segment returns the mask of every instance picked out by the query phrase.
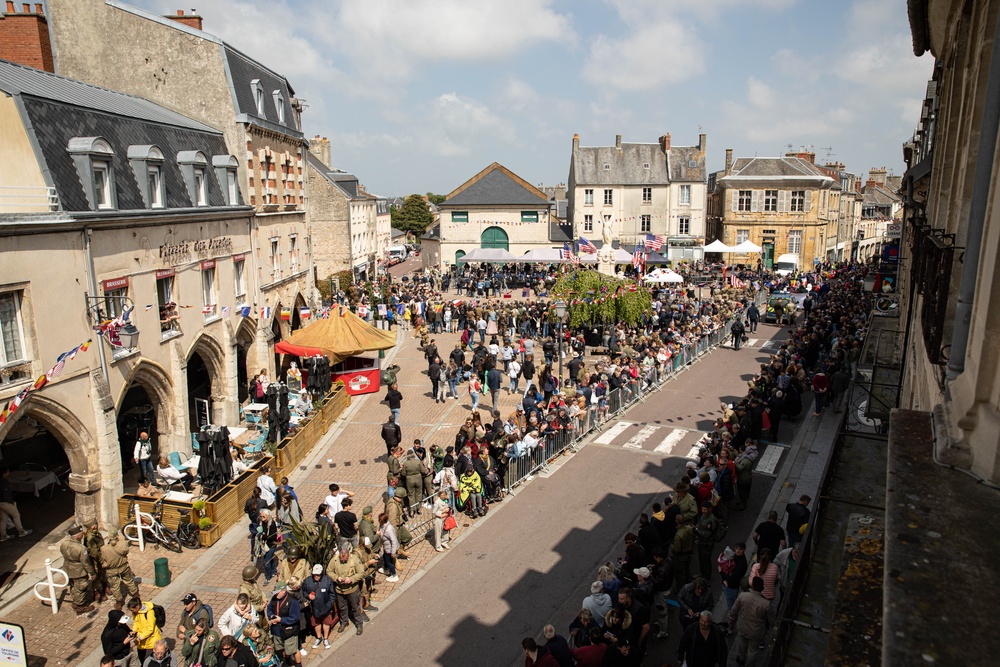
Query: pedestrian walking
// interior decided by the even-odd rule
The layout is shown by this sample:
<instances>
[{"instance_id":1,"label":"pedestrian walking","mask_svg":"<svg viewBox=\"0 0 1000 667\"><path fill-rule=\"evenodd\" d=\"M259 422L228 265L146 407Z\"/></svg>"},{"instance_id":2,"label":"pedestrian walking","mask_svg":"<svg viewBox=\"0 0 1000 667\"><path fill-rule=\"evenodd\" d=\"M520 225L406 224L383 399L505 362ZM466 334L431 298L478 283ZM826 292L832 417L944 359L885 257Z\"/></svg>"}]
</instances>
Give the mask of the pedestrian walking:
<instances>
[{"instance_id":1,"label":"pedestrian walking","mask_svg":"<svg viewBox=\"0 0 1000 667\"><path fill-rule=\"evenodd\" d=\"M381 436L387 448L387 457L391 458L393 449L401 443L401 430L396 420L396 414L392 413L389 417L386 423L382 425L381 432Z\"/></svg>"},{"instance_id":2,"label":"pedestrian walking","mask_svg":"<svg viewBox=\"0 0 1000 667\"><path fill-rule=\"evenodd\" d=\"M478 376L472 375L469 380L469 392L471 400L471 409L473 412L477 410L480 398L480 394L483 388Z\"/></svg>"},{"instance_id":3,"label":"pedestrian walking","mask_svg":"<svg viewBox=\"0 0 1000 667\"><path fill-rule=\"evenodd\" d=\"M96 571L86 548L83 544L85 531L82 525L74 524L68 530L68 534L60 544L60 549L63 559L63 570L67 573L69 591L73 609L78 615L94 611L92 584L96 576Z\"/></svg>"},{"instance_id":4,"label":"pedestrian walking","mask_svg":"<svg viewBox=\"0 0 1000 667\"><path fill-rule=\"evenodd\" d=\"M133 456L134 462L139 466L140 476L144 476L148 479L154 479L154 472L152 444L148 433L144 431L139 434L140 435L134 446Z\"/></svg>"},{"instance_id":5,"label":"pedestrian walking","mask_svg":"<svg viewBox=\"0 0 1000 667\"><path fill-rule=\"evenodd\" d=\"M738 638L737 645L737 661L739 665L754 665L759 649L759 645L763 640L769 627L775 624L775 614L772 604L763 596L764 580L759 577L753 577L750 582L751 590L741 593L729 613L729 627L734 630Z\"/></svg>"},{"instance_id":6,"label":"pedestrian walking","mask_svg":"<svg viewBox=\"0 0 1000 667\"><path fill-rule=\"evenodd\" d=\"M738 317L731 325L730 329L732 340L733 349L738 351L740 347L745 330L742 320Z\"/></svg>"},{"instance_id":7,"label":"pedestrian walking","mask_svg":"<svg viewBox=\"0 0 1000 667\"><path fill-rule=\"evenodd\" d=\"M129 540L119 538L116 532L99 550L99 558L106 575L111 595L115 601L115 610L123 610L127 597L135 597L139 595L139 590L134 578L128 559L130 544Z\"/></svg>"},{"instance_id":8,"label":"pedestrian walking","mask_svg":"<svg viewBox=\"0 0 1000 667\"><path fill-rule=\"evenodd\" d=\"M345 545L340 548L338 554L327 564L327 570L335 583L336 597L336 604L340 621L338 632L343 632L347 627L349 620L353 622L356 628L356 634L360 636L363 632L363 623L369 619L360 606L360 584L365 574L364 566L351 551L350 547Z\"/></svg>"},{"instance_id":9,"label":"pedestrian walking","mask_svg":"<svg viewBox=\"0 0 1000 667\"><path fill-rule=\"evenodd\" d=\"M400 410L403 397L401 393L398 389L398 384L394 382L389 387L385 399L388 404L391 413L396 424L400 424Z\"/></svg>"}]
</instances>

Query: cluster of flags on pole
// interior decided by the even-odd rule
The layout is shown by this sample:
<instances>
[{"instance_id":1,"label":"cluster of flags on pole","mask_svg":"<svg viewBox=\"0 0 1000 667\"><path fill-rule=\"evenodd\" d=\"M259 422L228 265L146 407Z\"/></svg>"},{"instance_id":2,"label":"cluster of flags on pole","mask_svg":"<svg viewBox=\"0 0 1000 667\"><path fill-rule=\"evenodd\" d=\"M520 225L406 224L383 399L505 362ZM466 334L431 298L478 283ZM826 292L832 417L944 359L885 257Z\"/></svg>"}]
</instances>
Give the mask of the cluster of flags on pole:
<instances>
[{"instance_id":1,"label":"cluster of flags on pole","mask_svg":"<svg viewBox=\"0 0 1000 667\"><path fill-rule=\"evenodd\" d=\"M44 374L38 377L32 385L27 386L8 403L0 414L0 424L5 423L9 417L15 414L23 402L32 391L40 390L50 382L61 375L67 362L73 360L81 352L86 352L93 341L89 338L87 341L78 345L69 351L59 355L54 366Z\"/></svg>"},{"instance_id":2,"label":"cluster of flags on pole","mask_svg":"<svg viewBox=\"0 0 1000 667\"><path fill-rule=\"evenodd\" d=\"M730 281L731 287L737 289L741 289L745 287L745 282L740 279L734 271L730 276Z\"/></svg>"},{"instance_id":3,"label":"cluster of flags on pole","mask_svg":"<svg viewBox=\"0 0 1000 667\"><path fill-rule=\"evenodd\" d=\"M568 243L564 242L564 247L560 251L560 259L570 260L572 263L579 264L580 260L579 256L574 253L572 249Z\"/></svg>"},{"instance_id":4,"label":"cluster of flags on pole","mask_svg":"<svg viewBox=\"0 0 1000 667\"><path fill-rule=\"evenodd\" d=\"M662 246L667 242L667 236L647 234L645 236L645 245L654 252L658 252Z\"/></svg>"},{"instance_id":5,"label":"cluster of flags on pole","mask_svg":"<svg viewBox=\"0 0 1000 667\"><path fill-rule=\"evenodd\" d=\"M632 262L632 266L640 273L644 272L648 261L648 252L644 242L640 242L636 247L633 253Z\"/></svg>"}]
</instances>

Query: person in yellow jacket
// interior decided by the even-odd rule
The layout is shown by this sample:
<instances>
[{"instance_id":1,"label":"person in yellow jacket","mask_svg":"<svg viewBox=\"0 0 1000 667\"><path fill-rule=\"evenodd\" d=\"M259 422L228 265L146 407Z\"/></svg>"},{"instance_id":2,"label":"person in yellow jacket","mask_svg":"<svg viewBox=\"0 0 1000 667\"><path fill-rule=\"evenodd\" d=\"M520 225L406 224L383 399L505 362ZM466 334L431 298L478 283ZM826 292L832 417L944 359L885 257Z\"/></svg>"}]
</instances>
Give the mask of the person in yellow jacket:
<instances>
[{"instance_id":1,"label":"person in yellow jacket","mask_svg":"<svg viewBox=\"0 0 1000 667\"><path fill-rule=\"evenodd\" d=\"M465 511L471 518L475 518L479 516L485 516L486 510L483 501L483 484L479 474L472 468L468 468L459 479L459 497L460 505L465 507Z\"/></svg>"},{"instance_id":2,"label":"person in yellow jacket","mask_svg":"<svg viewBox=\"0 0 1000 667\"><path fill-rule=\"evenodd\" d=\"M152 602L143 602L137 597L132 597L128 603L128 609L133 617L133 630L136 634L138 656L140 664L144 662L146 657L152 650L157 642L162 639L160 631L156 624L156 620Z\"/></svg>"}]
</instances>

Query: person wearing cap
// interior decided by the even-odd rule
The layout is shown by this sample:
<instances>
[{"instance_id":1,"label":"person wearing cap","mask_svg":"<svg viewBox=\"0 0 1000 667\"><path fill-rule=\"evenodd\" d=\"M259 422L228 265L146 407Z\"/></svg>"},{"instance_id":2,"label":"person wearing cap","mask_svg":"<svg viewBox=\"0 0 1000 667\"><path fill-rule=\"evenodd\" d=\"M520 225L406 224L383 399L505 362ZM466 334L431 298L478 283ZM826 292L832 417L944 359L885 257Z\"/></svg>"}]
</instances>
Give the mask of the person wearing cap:
<instances>
[{"instance_id":1,"label":"person wearing cap","mask_svg":"<svg viewBox=\"0 0 1000 667\"><path fill-rule=\"evenodd\" d=\"M722 579L723 593L727 603L727 610L731 609L739 594L742 580L748 571L748 565L745 553L746 545L742 542L737 542L731 550L728 546L718 558L718 568Z\"/></svg>"},{"instance_id":2,"label":"person wearing cap","mask_svg":"<svg viewBox=\"0 0 1000 667\"><path fill-rule=\"evenodd\" d=\"M315 635L315 641L312 648L317 649L322 642L324 649L330 649L329 634L336 620L334 615L335 599L334 583L330 577L326 575L322 564L316 564L312 567L311 576L302 581L302 594L309 600L310 610L310 616L309 621Z\"/></svg>"},{"instance_id":3,"label":"person wearing cap","mask_svg":"<svg viewBox=\"0 0 1000 667\"><path fill-rule=\"evenodd\" d=\"M250 603L258 615L262 615L266 606L266 600L262 590L256 580L260 573L254 564L244 566L242 573L242 580L238 590L238 594L245 594L248 596Z\"/></svg>"},{"instance_id":4,"label":"person wearing cap","mask_svg":"<svg viewBox=\"0 0 1000 667\"><path fill-rule=\"evenodd\" d=\"M101 641L102 649L106 655L110 655L114 659L112 664L116 667L132 667L135 657L133 653L135 642L135 636L129 625L130 617L121 610L116 609L108 612L108 621L101 635Z\"/></svg>"},{"instance_id":5,"label":"person wearing cap","mask_svg":"<svg viewBox=\"0 0 1000 667\"><path fill-rule=\"evenodd\" d=\"M286 556L278 566L277 577L279 581L288 582L292 577L296 577L300 581L305 580L309 575L309 565L302 557L301 547L297 544L293 544L287 548Z\"/></svg>"},{"instance_id":6,"label":"person wearing cap","mask_svg":"<svg viewBox=\"0 0 1000 667\"><path fill-rule=\"evenodd\" d=\"M115 608L121 610L127 597L135 597L140 594L128 560L130 545L129 539L120 539L115 532L99 550L99 558L106 573L112 596L115 600Z\"/></svg>"},{"instance_id":7,"label":"person wearing cap","mask_svg":"<svg viewBox=\"0 0 1000 667\"><path fill-rule=\"evenodd\" d=\"M60 552L63 558L63 569L67 575L72 606L77 615L87 613L94 610L93 599L92 583L96 576L96 571L86 548L82 543L85 531L82 525L74 524L68 529L68 534L60 544Z\"/></svg>"},{"instance_id":8,"label":"person wearing cap","mask_svg":"<svg viewBox=\"0 0 1000 667\"><path fill-rule=\"evenodd\" d=\"M334 581L336 592L336 602L340 623L337 632L343 632L347 626L350 618L356 626L356 634L360 636L363 632L363 622L369 619L360 608L360 583L365 575L365 567L351 551L349 545L343 545L337 555L331 559L327 566L327 570Z\"/></svg>"},{"instance_id":9,"label":"person wearing cap","mask_svg":"<svg viewBox=\"0 0 1000 667\"><path fill-rule=\"evenodd\" d=\"M367 504L362 510L362 515L358 523L358 530L361 540L368 538L370 542L373 552L377 553L381 551L381 539L378 533L378 529L373 519L373 507Z\"/></svg>"},{"instance_id":10,"label":"person wearing cap","mask_svg":"<svg viewBox=\"0 0 1000 667\"><path fill-rule=\"evenodd\" d=\"M672 504L677 505L679 510L680 515L684 517L685 521L689 523L694 523L698 515L698 506L695 499L690 493L691 485L686 479L682 479L677 484L675 488L676 494Z\"/></svg>"},{"instance_id":11,"label":"person wearing cap","mask_svg":"<svg viewBox=\"0 0 1000 667\"><path fill-rule=\"evenodd\" d=\"M177 639L180 643L184 641L188 633L194 629L198 621L203 620L210 624L212 614L210 610L200 601L195 593L191 592L182 597L183 609L177 631Z\"/></svg>"},{"instance_id":12,"label":"person wearing cap","mask_svg":"<svg viewBox=\"0 0 1000 667\"><path fill-rule=\"evenodd\" d=\"M375 575L379 559L372 549L370 540L366 538L359 541L354 548L352 553L364 567L365 575L360 590L360 606L365 611L378 611L377 607L371 604L371 598L374 588Z\"/></svg>"},{"instance_id":13,"label":"person wearing cap","mask_svg":"<svg viewBox=\"0 0 1000 667\"><path fill-rule=\"evenodd\" d=\"M282 582L267 605L265 614L271 630L275 652L281 655L286 663L301 664L301 655L299 649L299 635L301 608L297 599Z\"/></svg>"},{"instance_id":14,"label":"person wearing cap","mask_svg":"<svg viewBox=\"0 0 1000 667\"><path fill-rule=\"evenodd\" d=\"M136 645L139 662L143 664L148 653L163 639L156 622L155 613L152 602L143 602L137 597L132 597L127 604L127 608L133 619L133 630L135 634Z\"/></svg>"},{"instance_id":15,"label":"person wearing cap","mask_svg":"<svg viewBox=\"0 0 1000 667\"><path fill-rule=\"evenodd\" d=\"M386 506L386 511L389 521L395 529L400 546L396 553L399 558L406 559L410 556L404 547L411 541L412 537L408 538L404 544L400 528L405 525L408 515L406 509L406 503L407 501L405 488L400 487L396 489L396 493L388 502Z\"/></svg>"}]
</instances>

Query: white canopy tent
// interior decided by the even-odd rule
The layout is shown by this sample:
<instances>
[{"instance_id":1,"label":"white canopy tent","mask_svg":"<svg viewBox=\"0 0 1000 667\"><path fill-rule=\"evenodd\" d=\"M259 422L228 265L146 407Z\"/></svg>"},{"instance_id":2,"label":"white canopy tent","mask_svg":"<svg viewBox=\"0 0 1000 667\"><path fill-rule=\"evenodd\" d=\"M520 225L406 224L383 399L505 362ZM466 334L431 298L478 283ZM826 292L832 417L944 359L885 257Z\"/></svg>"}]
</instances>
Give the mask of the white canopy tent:
<instances>
[{"instance_id":1,"label":"white canopy tent","mask_svg":"<svg viewBox=\"0 0 1000 667\"><path fill-rule=\"evenodd\" d=\"M753 254L761 252L762 247L748 240L747 240L730 249L730 252L737 254Z\"/></svg>"},{"instance_id":2,"label":"white canopy tent","mask_svg":"<svg viewBox=\"0 0 1000 667\"><path fill-rule=\"evenodd\" d=\"M614 262L616 265L625 264L630 264L632 260L632 254L621 248L617 248L615 251L615 257ZM597 254L591 253L588 254L580 253L581 263L597 263Z\"/></svg>"},{"instance_id":3,"label":"white canopy tent","mask_svg":"<svg viewBox=\"0 0 1000 667\"><path fill-rule=\"evenodd\" d=\"M683 277L677 273L669 269L658 269L646 275L644 279L647 284L683 283L684 281Z\"/></svg>"},{"instance_id":4,"label":"white canopy tent","mask_svg":"<svg viewBox=\"0 0 1000 667\"><path fill-rule=\"evenodd\" d=\"M724 253L733 252L733 249L725 244L720 240L716 240L711 243L703 247L704 252L719 253Z\"/></svg>"},{"instance_id":5,"label":"white canopy tent","mask_svg":"<svg viewBox=\"0 0 1000 667\"><path fill-rule=\"evenodd\" d=\"M561 258L561 250L554 248L537 248L528 251L523 255L515 260L519 263L562 263L568 260Z\"/></svg>"},{"instance_id":6,"label":"white canopy tent","mask_svg":"<svg viewBox=\"0 0 1000 667\"><path fill-rule=\"evenodd\" d=\"M499 248L477 248L462 257L459 261L466 262L515 262L519 259L507 251Z\"/></svg>"}]
</instances>

